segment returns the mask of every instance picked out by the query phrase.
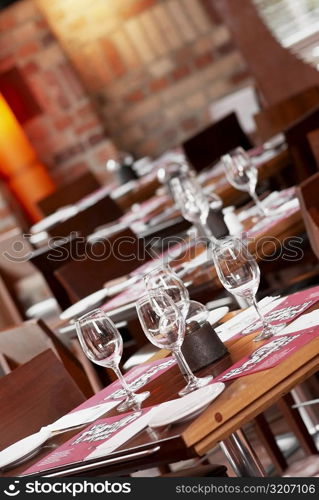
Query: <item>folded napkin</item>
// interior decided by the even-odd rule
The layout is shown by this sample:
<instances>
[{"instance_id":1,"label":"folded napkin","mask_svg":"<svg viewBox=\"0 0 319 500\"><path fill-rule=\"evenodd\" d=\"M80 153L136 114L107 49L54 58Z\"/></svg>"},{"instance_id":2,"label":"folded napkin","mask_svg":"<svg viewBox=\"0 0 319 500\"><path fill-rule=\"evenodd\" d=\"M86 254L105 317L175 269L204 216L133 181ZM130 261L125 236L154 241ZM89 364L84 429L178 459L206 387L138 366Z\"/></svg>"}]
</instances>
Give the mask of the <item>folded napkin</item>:
<instances>
[{"instance_id":1,"label":"folded napkin","mask_svg":"<svg viewBox=\"0 0 319 500\"><path fill-rule=\"evenodd\" d=\"M65 415L59 419L46 427L50 428L51 432L55 432L82 425L95 421L98 418L115 407L119 404L120 400L114 400L106 403L100 404L90 407L72 412Z\"/></svg>"},{"instance_id":2,"label":"folded napkin","mask_svg":"<svg viewBox=\"0 0 319 500\"><path fill-rule=\"evenodd\" d=\"M80 410L76 410L64 416L47 426L42 427L38 432L28 436L16 442L0 452L0 469L26 457L34 451L38 449L43 444L54 434L82 425L93 422L94 421L116 406L117 406L120 400L112 400L102 404Z\"/></svg>"},{"instance_id":3,"label":"folded napkin","mask_svg":"<svg viewBox=\"0 0 319 500\"><path fill-rule=\"evenodd\" d=\"M319 308L307 314L303 314L291 323L277 333L276 336L279 336L297 332L315 327L319 325Z\"/></svg>"},{"instance_id":4,"label":"folded napkin","mask_svg":"<svg viewBox=\"0 0 319 500\"><path fill-rule=\"evenodd\" d=\"M38 432L28 436L16 442L0 452L0 469L1 469L20 460L29 455L51 437L52 431L47 427L43 427Z\"/></svg>"}]
</instances>

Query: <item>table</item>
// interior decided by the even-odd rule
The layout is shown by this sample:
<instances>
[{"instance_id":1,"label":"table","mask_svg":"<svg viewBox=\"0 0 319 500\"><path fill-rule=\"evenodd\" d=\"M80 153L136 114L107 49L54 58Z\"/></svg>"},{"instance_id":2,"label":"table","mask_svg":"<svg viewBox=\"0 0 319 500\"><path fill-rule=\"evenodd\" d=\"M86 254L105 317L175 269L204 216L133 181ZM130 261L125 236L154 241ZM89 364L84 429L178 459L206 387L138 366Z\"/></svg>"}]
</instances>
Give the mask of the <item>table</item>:
<instances>
[{"instance_id":1,"label":"table","mask_svg":"<svg viewBox=\"0 0 319 500\"><path fill-rule=\"evenodd\" d=\"M274 247L278 249L284 241L301 233L304 229L304 224L300 210L298 210L281 219L274 221L273 225L262 230L249 241L249 249L256 257L259 261L272 255L274 251ZM182 276L184 281L191 281L192 285L189 288L191 297L194 297L203 289L212 294L222 289L222 286L217 276L211 261ZM114 321L130 320L136 317L135 306L135 300L130 300L129 294L126 301L119 302L118 305L113 307L107 311ZM172 261L172 267L181 263L180 257ZM246 229L252 226L251 220L246 223Z\"/></svg>"},{"instance_id":2,"label":"table","mask_svg":"<svg viewBox=\"0 0 319 500\"><path fill-rule=\"evenodd\" d=\"M133 188L121 196L117 197L116 201L123 210L127 210L135 203L140 203L145 201L154 195L161 185L156 176L156 171L149 174L136 181ZM206 187L211 186L222 199L225 206L247 199L247 194L240 192L227 182L225 175L221 170L213 166L207 173L207 178L203 173L199 174L199 178L204 177L202 184ZM289 151L287 147L282 147L284 148L271 150L266 160L262 162L262 154L258 162L258 155L256 158L258 165L258 181L262 182L279 173L285 168L290 165L292 161ZM270 156L271 152L274 155Z\"/></svg>"},{"instance_id":3,"label":"table","mask_svg":"<svg viewBox=\"0 0 319 500\"><path fill-rule=\"evenodd\" d=\"M125 444L115 452L104 458L71 467L67 467L45 475L53 477L72 475L93 475L102 474L107 475L126 474L135 470L194 457L202 456L219 443L238 475L251 476L262 476L264 473L258 459L239 430L245 424L275 403L297 385L319 370L319 337L316 337L280 364L270 369L242 377L226 382L226 390L203 413L191 421L157 430L146 429ZM151 391L151 395L147 402L149 406L175 398L178 392L185 383L177 367L175 366L142 388ZM204 369L199 371L199 375L222 373L229 365L256 350L256 345L252 340L255 334L226 342L230 355ZM46 450L25 464L4 474L5 475L17 475L47 454ZM48 443L54 447L61 444L78 432L78 430L53 437ZM115 410L107 415L117 414ZM319 308L316 304L312 309Z\"/></svg>"}]
</instances>

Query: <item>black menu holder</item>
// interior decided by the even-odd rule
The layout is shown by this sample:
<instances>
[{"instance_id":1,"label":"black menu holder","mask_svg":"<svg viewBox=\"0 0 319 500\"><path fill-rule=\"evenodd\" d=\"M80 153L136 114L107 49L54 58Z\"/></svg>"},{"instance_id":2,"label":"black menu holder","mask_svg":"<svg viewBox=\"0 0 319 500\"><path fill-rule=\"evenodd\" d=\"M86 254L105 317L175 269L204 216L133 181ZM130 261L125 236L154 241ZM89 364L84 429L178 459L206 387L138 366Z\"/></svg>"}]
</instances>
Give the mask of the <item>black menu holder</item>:
<instances>
[{"instance_id":1,"label":"black menu holder","mask_svg":"<svg viewBox=\"0 0 319 500\"><path fill-rule=\"evenodd\" d=\"M209 212L208 216L207 223L215 238L218 239L228 236L229 236L229 231L227 226L224 221L224 216L222 212L222 210L216 210L210 209Z\"/></svg>"},{"instance_id":2,"label":"black menu holder","mask_svg":"<svg viewBox=\"0 0 319 500\"><path fill-rule=\"evenodd\" d=\"M198 370L220 359L228 353L227 348L219 338L215 331L208 321L201 324L197 322L192 322L187 325L185 337L182 347L182 352L192 371Z\"/></svg>"}]
</instances>

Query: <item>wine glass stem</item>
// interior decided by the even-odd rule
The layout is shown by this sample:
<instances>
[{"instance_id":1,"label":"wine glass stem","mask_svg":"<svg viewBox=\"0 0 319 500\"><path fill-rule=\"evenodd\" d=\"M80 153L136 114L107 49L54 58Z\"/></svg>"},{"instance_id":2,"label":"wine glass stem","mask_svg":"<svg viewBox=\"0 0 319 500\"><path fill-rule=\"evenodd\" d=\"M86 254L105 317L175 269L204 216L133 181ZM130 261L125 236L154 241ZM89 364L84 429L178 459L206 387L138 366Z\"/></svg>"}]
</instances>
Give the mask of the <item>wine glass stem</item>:
<instances>
[{"instance_id":1,"label":"wine glass stem","mask_svg":"<svg viewBox=\"0 0 319 500\"><path fill-rule=\"evenodd\" d=\"M182 371L183 374L187 381L187 382L191 382L196 380L195 376L191 370L180 348L173 350L173 354L176 359L179 366Z\"/></svg>"},{"instance_id":2,"label":"wine glass stem","mask_svg":"<svg viewBox=\"0 0 319 500\"><path fill-rule=\"evenodd\" d=\"M113 370L117 376L121 383L123 388L127 394L128 397L132 398L134 395L134 394L128 385L121 371L118 366L113 366Z\"/></svg>"},{"instance_id":3,"label":"wine glass stem","mask_svg":"<svg viewBox=\"0 0 319 500\"><path fill-rule=\"evenodd\" d=\"M210 228L207 223L207 221L203 222L205 223L201 222L201 223L205 236L210 239L211 238L213 237L213 234Z\"/></svg>"},{"instance_id":4,"label":"wine glass stem","mask_svg":"<svg viewBox=\"0 0 319 500\"><path fill-rule=\"evenodd\" d=\"M256 205L258 210L262 216L266 216L267 214L267 213L259 199L255 191L253 190L251 190L250 193L251 196Z\"/></svg>"},{"instance_id":5,"label":"wine glass stem","mask_svg":"<svg viewBox=\"0 0 319 500\"><path fill-rule=\"evenodd\" d=\"M252 302L259 317L262 323L264 328L268 328L269 326L269 324L262 312L261 312L256 299L255 294L252 298Z\"/></svg>"}]
</instances>

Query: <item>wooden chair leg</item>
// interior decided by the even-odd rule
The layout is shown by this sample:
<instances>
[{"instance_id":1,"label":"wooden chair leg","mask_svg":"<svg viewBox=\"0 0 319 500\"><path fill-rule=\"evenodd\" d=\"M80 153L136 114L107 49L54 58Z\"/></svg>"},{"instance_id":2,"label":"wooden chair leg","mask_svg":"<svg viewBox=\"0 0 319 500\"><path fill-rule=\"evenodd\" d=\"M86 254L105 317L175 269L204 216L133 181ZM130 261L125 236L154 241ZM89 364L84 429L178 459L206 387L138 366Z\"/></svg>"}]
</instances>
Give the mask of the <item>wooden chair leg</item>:
<instances>
[{"instance_id":1,"label":"wooden chair leg","mask_svg":"<svg viewBox=\"0 0 319 500\"><path fill-rule=\"evenodd\" d=\"M75 355L81 364L85 372L95 394L100 391L103 387L102 383L94 369L94 368L84 353L77 339L72 339L71 341L72 349Z\"/></svg>"},{"instance_id":2,"label":"wooden chair leg","mask_svg":"<svg viewBox=\"0 0 319 500\"><path fill-rule=\"evenodd\" d=\"M283 472L287 469L288 465L285 458L276 441L273 433L264 415L260 413L254 420L254 425L256 433L258 437L270 458L274 466L277 473L281 476Z\"/></svg>"},{"instance_id":3,"label":"wooden chair leg","mask_svg":"<svg viewBox=\"0 0 319 500\"><path fill-rule=\"evenodd\" d=\"M277 404L279 408L283 414L289 426L296 436L298 440L306 455L317 454L318 452L317 448L304 423L297 409L293 409L292 406L294 404L294 400L291 394L289 393L279 400Z\"/></svg>"},{"instance_id":4,"label":"wooden chair leg","mask_svg":"<svg viewBox=\"0 0 319 500\"><path fill-rule=\"evenodd\" d=\"M0 354L0 376L5 375L7 375L12 371L10 365L6 356L1 353Z\"/></svg>"}]
</instances>

